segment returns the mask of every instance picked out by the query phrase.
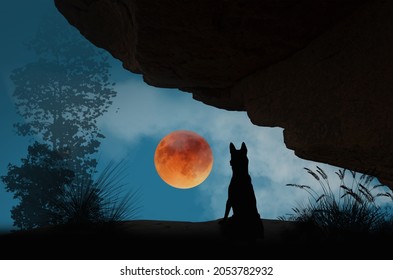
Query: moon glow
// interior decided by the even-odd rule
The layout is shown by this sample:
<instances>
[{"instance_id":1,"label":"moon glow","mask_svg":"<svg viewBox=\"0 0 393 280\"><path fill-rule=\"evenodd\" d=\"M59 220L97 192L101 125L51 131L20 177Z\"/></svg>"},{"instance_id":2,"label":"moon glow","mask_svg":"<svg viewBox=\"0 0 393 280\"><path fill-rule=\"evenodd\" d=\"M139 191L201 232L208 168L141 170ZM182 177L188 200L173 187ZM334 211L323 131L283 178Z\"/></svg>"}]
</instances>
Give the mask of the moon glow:
<instances>
[{"instance_id":1,"label":"moon glow","mask_svg":"<svg viewBox=\"0 0 393 280\"><path fill-rule=\"evenodd\" d=\"M209 175L211 171L213 163L213 157L211 149L207 141L201 136L193 131L183 130L178 130L170 133L163 138L162 139L157 146L154 157L154 161L157 172L163 181L173 187L183 189L192 188L202 183Z\"/></svg>"}]
</instances>

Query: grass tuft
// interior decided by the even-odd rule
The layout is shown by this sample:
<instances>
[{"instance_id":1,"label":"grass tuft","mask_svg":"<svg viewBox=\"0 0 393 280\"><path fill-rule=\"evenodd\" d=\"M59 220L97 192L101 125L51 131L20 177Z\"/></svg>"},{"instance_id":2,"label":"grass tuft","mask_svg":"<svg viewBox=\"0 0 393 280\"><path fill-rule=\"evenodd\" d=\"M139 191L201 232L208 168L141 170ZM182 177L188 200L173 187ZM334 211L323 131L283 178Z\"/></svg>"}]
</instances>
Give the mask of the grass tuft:
<instances>
[{"instance_id":1,"label":"grass tuft","mask_svg":"<svg viewBox=\"0 0 393 280\"><path fill-rule=\"evenodd\" d=\"M346 169L340 169L335 173L338 177L340 181L339 185L337 189L332 188L327 175L318 165L315 171L308 168L304 168L319 184L319 188L297 184L286 184L286 186L294 187L305 191L311 196L308 200L308 204L293 208L293 213L278 218L282 220L288 220L312 223L322 230L326 236L333 236L337 234L348 233L369 233L377 231L383 227L386 229L387 224L391 225L393 220L391 214L377 205L376 198L382 196L389 197L393 202L393 195L390 190L379 193L375 193L376 189L385 186L380 184L371 185L375 178L373 176L364 174L359 175L354 171L349 171L350 176L348 185L346 178Z\"/></svg>"},{"instance_id":2,"label":"grass tuft","mask_svg":"<svg viewBox=\"0 0 393 280\"><path fill-rule=\"evenodd\" d=\"M109 223L133 219L137 218L138 211L140 208L140 189L130 189L128 192L124 191L126 185L126 162L123 160L116 163L113 161L109 162L95 180L86 179L85 181L74 182L67 188L63 192L58 206L65 224L80 225Z\"/></svg>"}]
</instances>

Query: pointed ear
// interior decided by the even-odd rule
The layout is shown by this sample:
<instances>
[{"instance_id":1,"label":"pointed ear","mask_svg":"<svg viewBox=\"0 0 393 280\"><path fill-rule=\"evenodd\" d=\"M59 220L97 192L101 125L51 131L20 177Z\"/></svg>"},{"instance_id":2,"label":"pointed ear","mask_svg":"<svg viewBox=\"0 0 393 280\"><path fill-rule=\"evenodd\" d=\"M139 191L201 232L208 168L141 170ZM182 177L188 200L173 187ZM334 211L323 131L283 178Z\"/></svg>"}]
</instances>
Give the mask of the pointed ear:
<instances>
[{"instance_id":1,"label":"pointed ear","mask_svg":"<svg viewBox=\"0 0 393 280\"><path fill-rule=\"evenodd\" d=\"M235 150L236 152L236 149L233 143L231 141L230 146L230 151L232 154Z\"/></svg>"},{"instance_id":2,"label":"pointed ear","mask_svg":"<svg viewBox=\"0 0 393 280\"><path fill-rule=\"evenodd\" d=\"M241 149L246 155L247 153L247 148L244 142L242 142Z\"/></svg>"}]
</instances>

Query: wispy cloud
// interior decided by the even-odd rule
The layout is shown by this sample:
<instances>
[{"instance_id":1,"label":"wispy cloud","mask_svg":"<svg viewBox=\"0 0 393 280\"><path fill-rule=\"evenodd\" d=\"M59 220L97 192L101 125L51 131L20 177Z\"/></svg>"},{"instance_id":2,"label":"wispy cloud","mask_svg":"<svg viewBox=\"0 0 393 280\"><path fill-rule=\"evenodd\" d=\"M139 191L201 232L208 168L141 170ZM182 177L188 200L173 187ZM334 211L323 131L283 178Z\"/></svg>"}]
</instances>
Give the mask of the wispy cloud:
<instances>
[{"instance_id":1,"label":"wispy cloud","mask_svg":"<svg viewBox=\"0 0 393 280\"><path fill-rule=\"evenodd\" d=\"M229 143L233 142L238 149L243 141L247 144L248 150L250 174L253 180L259 208L264 218L275 218L289 212L296 203L306 199L306 193L284 186L288 183L315 184L311 177L305 174L303 167L315 168L316 163L300 159L290 150L284 146L282 128L269 128L256 126L251 123L245 112L234 112L218 109L201 103L192 99L190 95L174 90L166 90L148 86L141 82L133 80L116 85L118 95L111 109L100 121L99 126L112 136L117 138L125 145L136 145L144 137L161 138L171 131L179 129L187 129L192 130L204 136L211 145L214 155L214 165L211 175L201 188L201 200L205 201L206 218L217 218L223 215L227 193L227 189L231 174L229 163ZM318 163L326 172L332 172L337 168L327 165Z\"/></svg>"},{"instance_id":2,"label":"wispy cloud","mask_svg":"<svg viewBox=\"0 0 393 280\"><path fill-rule=\"evenodd\" d=\"M100 126L111 132L116 136L126 141L134 143L144 136L156 136L181 128L185 129L189 128L202 127L201 121L205 120L204 115L208 110L197 104L184 101L190 98L183 93L151 87L144 84L138 81L131 81L117 85L116 89L118 95L113 104L110 111L100 120Z\"/></svg>"}]
</instances>

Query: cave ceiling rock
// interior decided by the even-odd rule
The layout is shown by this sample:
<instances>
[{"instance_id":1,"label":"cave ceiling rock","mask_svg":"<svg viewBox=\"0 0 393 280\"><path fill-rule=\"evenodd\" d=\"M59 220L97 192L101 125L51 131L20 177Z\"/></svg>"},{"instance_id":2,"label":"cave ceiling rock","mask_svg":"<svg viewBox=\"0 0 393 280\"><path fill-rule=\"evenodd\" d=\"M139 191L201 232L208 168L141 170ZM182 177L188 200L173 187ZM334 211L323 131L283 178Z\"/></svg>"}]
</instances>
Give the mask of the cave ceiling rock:
<instances>
[{"instance_id":1,"label":"cave ceiling rock","mask_svg":"<svg viewBox=\"0 0 393 280\"><path fill-rule=\"evenodd\" d=\"M393 117L391 113L393 106L393 2L385 0L161 0L54 0L57 8L72 25L79 29L80 33L97 46L106 50L122 62L125 69L143 76L144 81L151 86L166 88L176 88L192 94L193 98L209 105L228 110L246 111L252 123L259 126L279 127L284 128L284 142L299 157L376 175L382 183L392 186L393 178Z\"/></svg>"}]
</instances>

